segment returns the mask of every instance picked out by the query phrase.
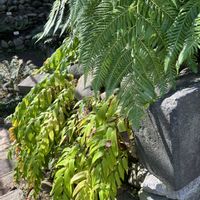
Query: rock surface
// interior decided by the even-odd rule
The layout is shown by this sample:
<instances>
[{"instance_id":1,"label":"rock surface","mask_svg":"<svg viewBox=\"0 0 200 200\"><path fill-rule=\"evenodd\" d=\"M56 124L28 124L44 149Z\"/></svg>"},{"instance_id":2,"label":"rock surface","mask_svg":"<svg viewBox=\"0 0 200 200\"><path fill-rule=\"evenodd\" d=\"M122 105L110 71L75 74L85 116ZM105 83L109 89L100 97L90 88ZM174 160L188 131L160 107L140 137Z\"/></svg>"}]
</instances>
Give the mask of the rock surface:
<instances>
[{"instance_id":1,"label":"rock surface","mask_svg":"<svg viewBox=\"0 0 200 200\"><path fill-rule=\"evenodd\" d=\"M177 190L181 189L195 179L200 175L200 136L199 132L200 128L200 81L187 86L180 87L176 92L170 93L164 98L160 100L152 106L151 106L145 119L141 125L141 129L136 131L136 143L138 148L138 152L140 157L147 168L151 173L156 175L160 180L169 185L172 189Z\"/></svg>"},{"instance_id":2,"label":"rock surface","mask_svg":"<svg viewBox=\"0 0 200 200\"><path fill-rule=\"evenodd\" d=\"M25 198L22 191L20 189L16 189L16 190L11 191L2 196L0 196L0 200L25 200Z\"/></svg>"},{"instance_id":3,"label":"rock surface","mask_svg":"<svg viewBox=\"0 0 200 200\"><path fill-rule=\"evenodd\" d=\"M0 19L1 17L0 24L0 50L8 51L12 51L21 49L25 47L28 47L32 45L30 38L36 35L38 26L43 26L46 21L52 6L53 0L40 0L42 1L34 0L31 1L27 0L0 0ZM31 35L29 39L26 38L27 35Z\"/></svg>"},{"instance_id":4,"label":"rock surface","mask_svg":"<svg viewBox=\"0 0 200 200\"><path fill-rule=\"evenodd\" d=\"M193 181L188 184L188 185L177 191L175 191L167 185L154 176L150 174L148 174L145 179L141 186L142 188L141 193L140 191L140 196L143 196L139 199L143 200L141 199L147 200L148 198L146 197L150 196L154 196L153 200L154 199L157 200L157 198L156 197L165 199L180 200L199 200L200 198L200 177L197 178Z\"/></svg>"},{"instance_id":5,"label":"rock surface","mask_svg":"<svg viewBox=\"0 0 200 200\"><path fill-rule=\"evenodd\" d=\"M90 75L87 77L86 84L85 82L85 78L83 74L79 79L75 90L75 97L79 100L83 99L85 97L92 96L94 94L92 90L92 75Z\"/></svg>"},{"instance_id":6,"label":"rock surface","mask_svg":"<svg viewBox=\"0 0 200 200\"><path fill-rule=\"evenodd\" d=\"M139 193L139 196L140 200L171 200L169 198L161 196L146 192L142 191Z\"/></svg>"},{"instance_id":7,"label":"rock surface","mask_svg":"<svg viewBox=\"0 0 200 200\"><path fill-rule=\"evenodd\" d=\"M10 146L8 133L6 129L2 129L1 127L0 132L0 200L23 200L26 198L23 196L23 192L19 189L15 189L15 186L13 180L13 162L7 159L7 157L8 147Z\"/></svg>"},{"instance_id":8,"label":"rock surface","mask_svg":"<svg viewBox=\"0 0 200 200\"><path fill-rule=\"evenodd\" d=\"M48 75L49 74L44 74L44 73L42 74L38 74L33 76L33 75L28 76L28 77L21 82L18 86L20 94L26 94L38 83L42 82Z\"/></svg>"},{"instance_id":9,"label":"rock surface","mask_svg":"<svg viewBox=\"0 0 200 200\"><path fill-rule=\"evenodd\" d=\"M83 66L79 64L73 64L75 65L71 65L68 70L68 74L69 73L74 75L74 78L78 79L79 78L83 75L84 71L83 70Z\"/></svg>"}]
</instances>

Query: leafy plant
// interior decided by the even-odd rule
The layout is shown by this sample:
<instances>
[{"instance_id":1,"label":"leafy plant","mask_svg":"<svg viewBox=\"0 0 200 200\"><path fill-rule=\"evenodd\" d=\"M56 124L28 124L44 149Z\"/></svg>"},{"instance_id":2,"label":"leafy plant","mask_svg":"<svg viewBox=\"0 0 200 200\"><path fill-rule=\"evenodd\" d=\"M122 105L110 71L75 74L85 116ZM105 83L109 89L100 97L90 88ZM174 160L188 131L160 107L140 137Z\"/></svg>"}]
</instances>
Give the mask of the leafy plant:
<instances>
[{"instance_id":1,"label":"leafy plant","mask_svg":"<svg viewBox=\"0 0 200 200\"><path fill-rule=\"evenodd\" d=\"M93 103L91 107L91 112L85 104L79 102L79 107L78 112L71 116L66 132L63 136L62 142L67 140L69 142L69 146L63 150L62 154L56 165L56 170L52 192L52 194L54 199L78 199L82 200L87 199L96 200L115 199L117 192L117 190L121 185L125 175L128 171L128 165L127 148L124 144L122 133L127 132L127 134L132 135L131 129L127 120L120 118L118 107L118 103L116 99L111 98L109 101Z\"/></svg>"},{"instance_id":2,"label":"leafy plant","mask_svg":"<svg viewBox=\"0 0 200 200\"><path fill-rule=\"evenodd\" d=\"M78 62L78 56L79 58L78 52L78 48L79 42L77 38L74 38L73 40L70 38L66 38L63 43L52 55L52 56L45 61L43 67L41 67L38 71L37 69L37 73L45 72L48 73L53 73L56 71L62 72L66 72L67 69L70 65L75 63Z\"/></svg>"},{"instance_id":3,"label":"leafy plant","mask_svg":"<svg viewBox=\"0 0 200 200\"><path fill-rule=\"evenodd\" d=\"M193 72L197 72L199 64L197 58L199 49L200 29L200 0L168 0L164 1L158 0L120 0L116 1L106 0L102 1L94 0L69 0L70 12L68 20L64 26L70 25L72 40L65 40L60 48L45 64L42 70L57 71L52 77L64 81L62 78L56 78L59 73L65 71L68 65L78 60L84 67L86 75L90 73L94 74L93 88L96 92L102 88L106 89L107 94L111 95L115 89L119 88L118 96L119 102L114 98L104 102L79 103L73 108L75 101L62 101L63 97L73 96L73 92L62 93L68 89L62 83L58 86L56 81L52 88L60 89L51 103L44 108L37 105L44 105L43 97L39 98L43 91L48 91L47 85L41 85L35 88L28 96L28 101L31 107L30 111L26 111L26 98L17 109L13 119L14 129L13 136L16 141L16 147L18 159L17 174L27 180L37 193L45 170L53 160L52 176L53 180L53 188L51 193L54 199L114 199L117 190L120 186L127 168L127 148L122 136L124 131L131 133L130 126L126 118L122 118L119 113L120 108L133 122L134 126L138 126L144 112L148 106L165 93L174 85L179 72L183 66L189 67ZM53 126L47 119L61 119L52 111L59 108L63 109L60 113L64 117L61 124L62 130L58 125L60 120ZM51 23L55 25L60 12L60 7L52 14ZM60 0L58 5L65 5L68 1ZM37 166L33 170L33 163L38 159ZM27 124L34 125L34 128L27 129ZM52 137L54 128L58 137ZM65 110L63 105L67 106L67 114L63 114ZM62 103L56 106L57 99ZM48 131L44 130L47 125ZM58 25L62 22L59 20ZM50 93L54 93L54 89Z\"/></svg>"},{"instance_id":4,"label":"leafy plant","mask_svg":"<svg viewBox=\"0 0 200 200\"><path fill-rule=\"evenodd\" d=\"M28 183L30 188L34 188L36 195L39 191L41 182L44 176L44 172L48 169L48 165L52 158L56 157L56 147L60 142L61 137L60 133L65 126L67 119L70 115L74 100L74 88L73 81L71 82L72 76L67 77L58 73L56 73L48 79L37 85L23 100L18 106L12 118L13 127L10 130L11 135L10 136L12 141L14 141L14 149L15 149L17 158L16 175L17 181L20 178L24 178Z\"/></svg>"},{"instance_id":5,"label":"leafy plant","mask_svg":"<svg viewBox=\"0 0 200 200\"><path fill-rule=\"evenodd\" d=\"M16 56L14 56L10 62L6 60L3 61L0 68L0 76L1 80L0 81L1 87L4 91L8 92L9 89L9 92L16 93L18 90L17 85L26 77L31 74L36 67L36 66L30 63L29 62L25 63L20 59Z\"/></svg>"},{"instance_id":6,"label":"leafy plant","mask_svg":"<svg viewBox=\"0 0 200 200\"><path fill-rule=\"evenodd\" d=\"M69 18L73 32L78 38L80 42L79 48L80 54L80 63L84 66L86 74L93 72L94 76L93 87L96 92L105 86L108 95L113 93L114 89L119 87L119 95L121 107L133 122L135 126L138 125L141 118L146 108L158 98L167 92L171 87L175 85L175 81L180 70L183 65L191 68L194 72L198 72L198 66L197 57L199 49L200 27L200 0L186 0L182 1L176 0L168 0L164 1L156 0L123 0L115 1L107 0L103 1L93 0L86 0L82 1L76 0L69 1L70 9L70 14Z\"/></svg>"},{"instance_id":7,"label":"leafy plant","mask_svg":"<svg viewBox=\"0 0 200 200\"><path fill-rule=\"evenodd\" d=\"M117 98L112 98L106 101L100 102L93 99L88 100L84 100L75 104L74 93L74 83L71 75L62 75L58 69L52 76L36 86L23 100L18 106L12 117L13 126L10 130L10 138L13 143L13 147L17 160L16 173L15 175L17 180L24 179L28 182L29 188L34 190L35 199L40 191L41 183L45 176L48 169L50 170L53 181L52 195L54 200L59 199L112 199L116 196L117 190L121 185L128 170L128 152L129 144L124 141L123 135L125 131L127 135L132 136L131 127L126 119L120 117Z\"/></svg>"}]
</instances>

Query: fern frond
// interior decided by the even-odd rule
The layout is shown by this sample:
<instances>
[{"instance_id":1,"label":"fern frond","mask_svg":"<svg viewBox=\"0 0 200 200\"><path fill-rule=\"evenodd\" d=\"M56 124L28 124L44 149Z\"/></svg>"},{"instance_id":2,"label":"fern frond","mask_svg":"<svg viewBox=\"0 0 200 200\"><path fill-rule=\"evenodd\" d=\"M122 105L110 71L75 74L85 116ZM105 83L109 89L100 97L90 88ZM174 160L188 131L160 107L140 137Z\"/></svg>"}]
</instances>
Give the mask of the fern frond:
<instances>
[{"instance_id":1,"label":"fern frond","mask_svg":"<svg viewBox=\"0 0 200 200\"><path fill-rule=\"evenodd\" d=\"M94 75L93 87L96 92L102 87L105 87L108 94L112 94L115 88L119 87L124 78L129 77L133 77L132 84L136 87L131 96L133 102L139 105L135 107L142 106L141 111L148 104L155 99L168 88L167 83L162 80L167 80L168 75L173 79L176 78L171 74L166 75L163 71L164 62L158 58L163 57L166 53L166 34L164 30L169 28L173 22L173 16L176 16L178 12L175 3L169 0L164 3L158 0L147 1L133 1L123 0L115 2L109 0L101 1L94 0L90 2L84 1L84 7L82 10L79 6L77 9L81 9L80 14L76 19L82 19L77 21L76 28L77 34L80 41L80 61L84 66L86 75L91 71ZM72 13L76 12L76 8L74 6L80 5L79 1L75 1L71 9ZM122 102L129 99L125 97L125 94L120 96ZM138 96L142 95L144 97L135 99L134 95ZM142 92L145 88L149 94L147 95ZM160 94L157 97L155 90L159 91ZM141 118L139 114L137 118ZM167 9L164 7L168 5Z\"/></svg>"},{"instance_id":2,"label":"fern frond","mask_svg":"<svg viewBox=\"0 0 200 200\"><path fill-rule=\"evenodd\" d=\"M165 59L165 70L167 71L171 65L173 65L176 61L183 47L184 42L189 31L192 26L193 26L194 22L194 21L197 17L200 11L200 2L195 0L193 1L189 1L181 8L179 13L168 33L168 53ZM177 65L177 72L179 69L179 65Z\"/></svg>"},{"instance_id":3,"label":"fern frond","mask_svg":"<svg viewBox=\"0 0 200 200\"><path fill-rule=\"evenodd\" d=\"M80 61L84 68L85 74L94 73L93 87L96 92L104 86L108 94L112 94L115 88L119 88L119 96L122 105L126 106L125 110L133 116L134 108L138 114L138 122L142 112L145 108L168 90L175 82L177 75L176 70L178 71L180 67L183 63L190 63L192 69L196 66L195 55L199 49L199 20L200 4L198 0L187 0L183 1L175 0L151 0L145 1L137 0L133 1L129 0L121 0L117 1L105 0L104 1L98 0L70 0L70 16L69 20L74 33L78 38L80 42L79 48L80 56ZM121 85L125 84L127 88Z\"/></svg>"},{"instance_id":4,"label":"fern frond","mask_svg":"<svg viewBox=\"0 0 200 200\"><path fill-rule=\"evenodd\" d=\"M67 18L67 14L70 14L67 12L69 12L67 8L68 6L68 0L55 0L52 7L47 23L45 24L43 32L40 35L38 40L40 40L50 34L55 34L58 30L60 27L62 30L61 33L64 33L67 27L63 25L65 25L65 18ZM62 29L64 26L65 28L65 30Z\"/></svg>"},{"instance_id":5,"label":"fern frond","mask_svg":"<svg viewBox=\"0 0 200 200\"><path fill-rule=\"evenodd\" d=\"M176 64L178 69L187 59L189 59L198 53L198 51L200 48L200 13L197 18L195 20L190 30L189 31L185 41L182 49L180 53ZM189 67L192 66L193 71L197 71L197 66L198 66L197 62L193 62L189 61L190 64L188 65ZM196 70L194 70L194 66L196 66Z\"/></svg>"}]
</instances>

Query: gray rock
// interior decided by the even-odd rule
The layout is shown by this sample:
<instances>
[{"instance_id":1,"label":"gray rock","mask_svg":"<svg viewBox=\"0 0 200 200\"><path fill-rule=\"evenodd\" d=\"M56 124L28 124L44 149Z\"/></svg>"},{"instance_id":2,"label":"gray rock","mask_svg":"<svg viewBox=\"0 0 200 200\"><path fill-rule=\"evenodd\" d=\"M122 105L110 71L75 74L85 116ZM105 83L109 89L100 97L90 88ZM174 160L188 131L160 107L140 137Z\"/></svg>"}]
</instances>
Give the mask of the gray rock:
<instances>
[{"instance_id":1,"label":"gray rock","mask_svg":"<svg viewBox=\"0 0 200 200\"><path fill-rule=\"evenodd\" d=\"M11 6L9 6L8 9L9 12L13 12L18 10L18 7L15 5Z\"/></svg>"},{"instance_id":2,"label":"gray rock","mask_svg":"<svg viewBox=\"0 0 200 200\"><path fill-rule=\"evenodd\" d=\"M153 105L149 109L145 119L141 125L140 130L135 130L137 148L139 156L149 171L174 190L179 190L197 178L200 174L200 122L200 82L192 83L188 86L182 86L175 92L167 94L165 98L161 99Z\"/></svg>"},{"instance_id":3,"label":"gray rock","mask_svg":"<svg viewBox=\"0 0 200 200\"><path fill-rule=\"evenodd\" d=\"M32 35L29 35L25 36L25 39L30 40L32 39Z\"/></svg>"},{"instance_id":4,"label":"gray rock","mask_svg":"<svg viewBox=\"0 0 200 200\"><path fill-rule=\"evenodd\" d=\"M38 7L42 5L43 4L39 1L33 1L32 4L34 7Z\"/></svg>"},{"instance_id":5,"label":"gray rock","mask_svg":"<svg viewBox=\"0 0 200 200\"><path fill-rule=\"evenodd\" d=\"M25 48L25 47L24 43L23 45L17 46L16 47L17 50L21 50Z\"/></svg>"},{"instance_id":6,"label":"gray rock","mask_svg":"<svg viewBox=\"0 0 200 200\"><path fill-rule=\"evenodd\" d=\"M74 75L74 78L78 79L79 78L83 75L84 72L83 67L84 66L77 64L73 64L75 65L70 66L68 70L68 74L69 73Z\"/></svg>"},{"instance_id":7,"label":"gray rock","mask_svg":"<svg viewBox=\"0 0 200 200\"><path fill-rule=\"evenodd\" d=\"M25 8L25 6L20 4L18 7L19 10L24 10Z\"/></svg>"},{"instance_id":8,"label":"gray rock","mask_svg":"<svg viewBox=\"0 0 200 200\"><path fill-rule=\"evenodd\" d=\"M79 100L83 99L84 97L88 97L93 95L92 86L92 75L89 75L87 78L86 82L85 84L84 75L82 75L78 81L75 91L75 97Z\"/></svg>"},{"instance_id":9,"label":"gray rock","mask_svg":"<svg viewBox=\"0 0 200 200\"><path fill-rule=\"evenodd\" d=\"M8 44L5 40L1 40L1 47L6 49L10 46Z\"/></svg>"},{"instance_id":10,"label":"gray rock","mask_svg":"<svg viewBox=\"0 0 200 200\"><path fill-rule=\"evenodd\" d=\"M30 17L37 17L37 14L35 13L28 13L27 16Z\"/></svg>"},{"instance_id":11,"label":"gray rock","mask_svg":"<svg viewBox=\"0 0 200 200\"><path fill-rule=\"evenodd\" d=\"M8 148L10 144L8 131L7 131L4 129L0 129L0 152L3 151L5 151L7 148L8 150Z\"/></svg>"},{"instance_id":12,"label":"gray rock","mask_svg":"<svg viewBox=\"0 0 200 200\"><path fill-rule=\"evenodd\" d=\"M27 94L36 84L41 82L46 79L47 76L48 78L48 74L42 73L44 74L38 74L33 76L33 75L28 76L28 77L21 82L18 86L19 92L22 94Z\"/></svg>"},{"instance_id":13,"label":"gray rock","mask_svg":"<svg viewBox=\"0 0 200 200\"><path fill-rule=\"evenodd\" d=\"M7 149L3 150L1 150L0 153L0 160L6 160L8 158L7 154L8 156L7 152L8 154Z\"/></svg>"},{"instance_id":14,"label":"gray rock","mask_svg":"<svg viewBox=\"0 0 200 200\"><path fill-rule=\"evenodd\" d=\"M15 47L17 47L23 45L23 40L20 38L15 39L13 40Z\"/></svg>"},{"instance_id":15,"label":"gray rock","mask_svg":"<svg viewBox=\"0 0 200 200\"><path fill-rule=\"evenodd\" d=\"M14 190L2 196L0 196L0 200L22 200L26 199L24 195L22 190L19 189L15 189L17 190Z\"/></svg>"},{"instance_id":16,"label":"gray rock","mask_svg":"<svg viewBox=\"0 0 200 200\"><path fill-rule=\"evenodd\" d=\"M25 0L20 0L20 4L24 4L25 2Z\"/></svg>"},{"instance_id":17,"label":"gray rock","mask_svg":"<svg viewBox=\"0 0 200 200\"><path fill-rule=\"evenodd\" d=\"M10 172L0 177L0 183L1 181L0 188L0 195L4 195L5 194L10 190L13 188L14 188L14 173L12 172Z\"/></svg>"},{"instance_id":18,"label":"gray rock","mask_svg":"<svg viewBox=\"0 0 200 200\"><path fill-rule=\"evenodd\" d=\"M104 92L100 94L101 100L107 99L106 98L106 92Z\"/></svg>"},{"instance_id":19,"label":"gray rock","mask_svg":"<svg viewBox=\"0 0 200 200\"><path fill-rule=\"evenodd\" d=\"M14 46L14 45L13 41L9 41L8 43L9 47L13 48Z\"/></svg>"},{"instance_id":20,"label":"gray rock","mask_svg":"<svg viewBox=\"0 0 200 200\"><path fill-rule=\"evenodd\" d=\"M141 186L143 190L144 191L150 194L159 195L157 196L162 196L166 197L170 195L172 199L177 199L176 194L172 194L175 193L161 181L157 178L154 176L150 174L148 174L145 179L144 181L141 185Z\"/></svg>"},{"instance_id":21,"label":"gray rock","mask_svg":"<svg viewBox=\"0 0 200 200\"><path fill-rule=\"evenodd\" d=\"M10 30L13 29L15 21L15 18L14 17L10 15L11 16L7 16L5 24L6 22L8 25L9 27L10 25Z\"/></svg>"},{"instance_id":22,"label":"gray rock","mask_svg":"<svg viewBox=\"0 0 200 200\"><path fill-rule=\"evenodd\" d=\"M12 161L5 159L7 160L0 160L0 177L12 171L13 167L13 165Z\"/></svg>"},{"instance_id":23,"label":"gray rock","mask_svg":"<svg viewBox=\"0 0 200 200\"><path fill-rule=\"evenodd\" d=\"M157 195L142 191L140 191L139 194L139 199L142 200L171 200L169 198Z\"/></svg>"},{"instance_id":24,"label":"gray rock","mask_svg":"<svg viewBox=\"0 0 200 200\"><path fill-rule=\"evenodd\" d=\"M0 0L0 4L1 6L6 3L7 0Z\"/></svg>"},{"instance_id":25,"label":"gray rock","mask_svg":"<svg viewBox=\"0 0 200 200\"><path fill-rule=\"evenodd\" d=\"M145 193L151 195L162 197L165 199L182 200L199 200L200 198L200 177L189 183L188 185L181 189L177 191L175 191L167 185L154 176L150 174L148 174L145 179L141 186L142 188L141 193Z\"/></svg>"},{"instance_id":26,"label":"gray rock","mask_svg":"<svg viewBox=\"0 0 200 200\"><path fill-rule=\"evenodd\" d=\"M19 3L18 0L13 0L12 3L16 5L17 4Z\"/></svg>"},{"instance_id":27,"label":"gray rock","mask_svg":"<svg viewBox=\"0 0 200 200\"><path fill-rule=\"evenodd\" d=\"M8 6L12 5L13 1L14 0L7 0L7 5L10 5Z\"/></svg>"},{"instance_id":28,"label":"gray rock","mask_svg":"<svg viewBox=\"0 0 200 200\"><path fill-rule=\"evenodd\" d=\"M5 5L0 5L0 12L6 11L6 9L7 9Z\"/></svg>"}]
</instances>

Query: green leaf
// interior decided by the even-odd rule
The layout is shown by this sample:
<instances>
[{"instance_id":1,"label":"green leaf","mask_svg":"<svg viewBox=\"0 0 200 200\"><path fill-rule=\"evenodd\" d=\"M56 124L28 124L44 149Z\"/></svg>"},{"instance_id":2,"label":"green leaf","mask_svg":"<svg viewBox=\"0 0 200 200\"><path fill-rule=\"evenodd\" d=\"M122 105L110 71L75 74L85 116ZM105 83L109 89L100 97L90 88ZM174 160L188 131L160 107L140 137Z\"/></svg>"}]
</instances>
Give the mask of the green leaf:
<instances>
[{"instance_id":1,"label":"green leaf","mask_svg":"<svg viewBox=\"0 0 200 200\"><path fill-rule=\"evenodd\" d=\"M113 154L116 156L118 156L118 142L117 138L116 129L114 128L109 127L107 130L106 134L108 139L111 140L112 144L111 149L112 147Z\"/></svg>"},{"instance_id":2,"label":"green leaf","mask_svg":"<svg viewBox=\"0 0 200 200\"><path fill-rule=\"evenodd\" d=\"M128 161L127 157L123 157L122 160L122 165L124 169L126 172L127 174L128 172Z\"/></svg>"},{"instance_id":3,"label":"green leaf","mask_svg":"<svg viewBox=\"0 0 200 200\"><path fill-rule=\"evenodd\" d=\"M82 171L78 173L73 176L70 182L72 184L79 182L84 179L86 179L88 172L89 171Z\"/></svg>"},{"instance_id":4,"label":"green leaf","mask_svg":"<svg viewBox=\"0 0 200 200\"><path fill-rule=\"evenodd\" d=\"M92 159L92 163L94 166L94 163L98 161L98 160L104 156L104 153L101 151L97 151L99 152L95 153Z\"/></svg>"},{"instance_id":5,"label":"green leaf","mask_svg":"<svg viewBox=\"0 0 200 200\"><path fill-rule=\"evenodd\" d=\"M117 122L117 127L120 133L121 132L125 132L127 129L127 127L126 127L124 119L119 119L118 124Z\"/></svg>"},{"instance_id":6,"label":"green leaf","mask_svg":"<svg viewBox=\"0 0 200 200\"><path fill-rule=\"evenodd\" d=\"M54 132L55 131L51 130L49 132L49 138L53 143L54 139Z\"/></svg>"},{"instance_id":7,"label":"green leaf","mask_svg":"<svg viewBox=\"0 0 200 200\"><path fill-rule=\"evenodd\" d=\"M86 180L81 181L80 183L78 183L73 192L73 197L74 197L84 188L86 184Z\"/></svg>"},{"instance_id":8,"label":"green leaf","mask_svg":"<svg viewBox=\"0 0 200 200\"><path fill-rule=\"evenodd\" d=\"M121 161L120 160L118 166L117 164L118 170L118 172L121 179L124 180L124 174L125 170L122 165Z\"/></svg>"}]
</instances>

